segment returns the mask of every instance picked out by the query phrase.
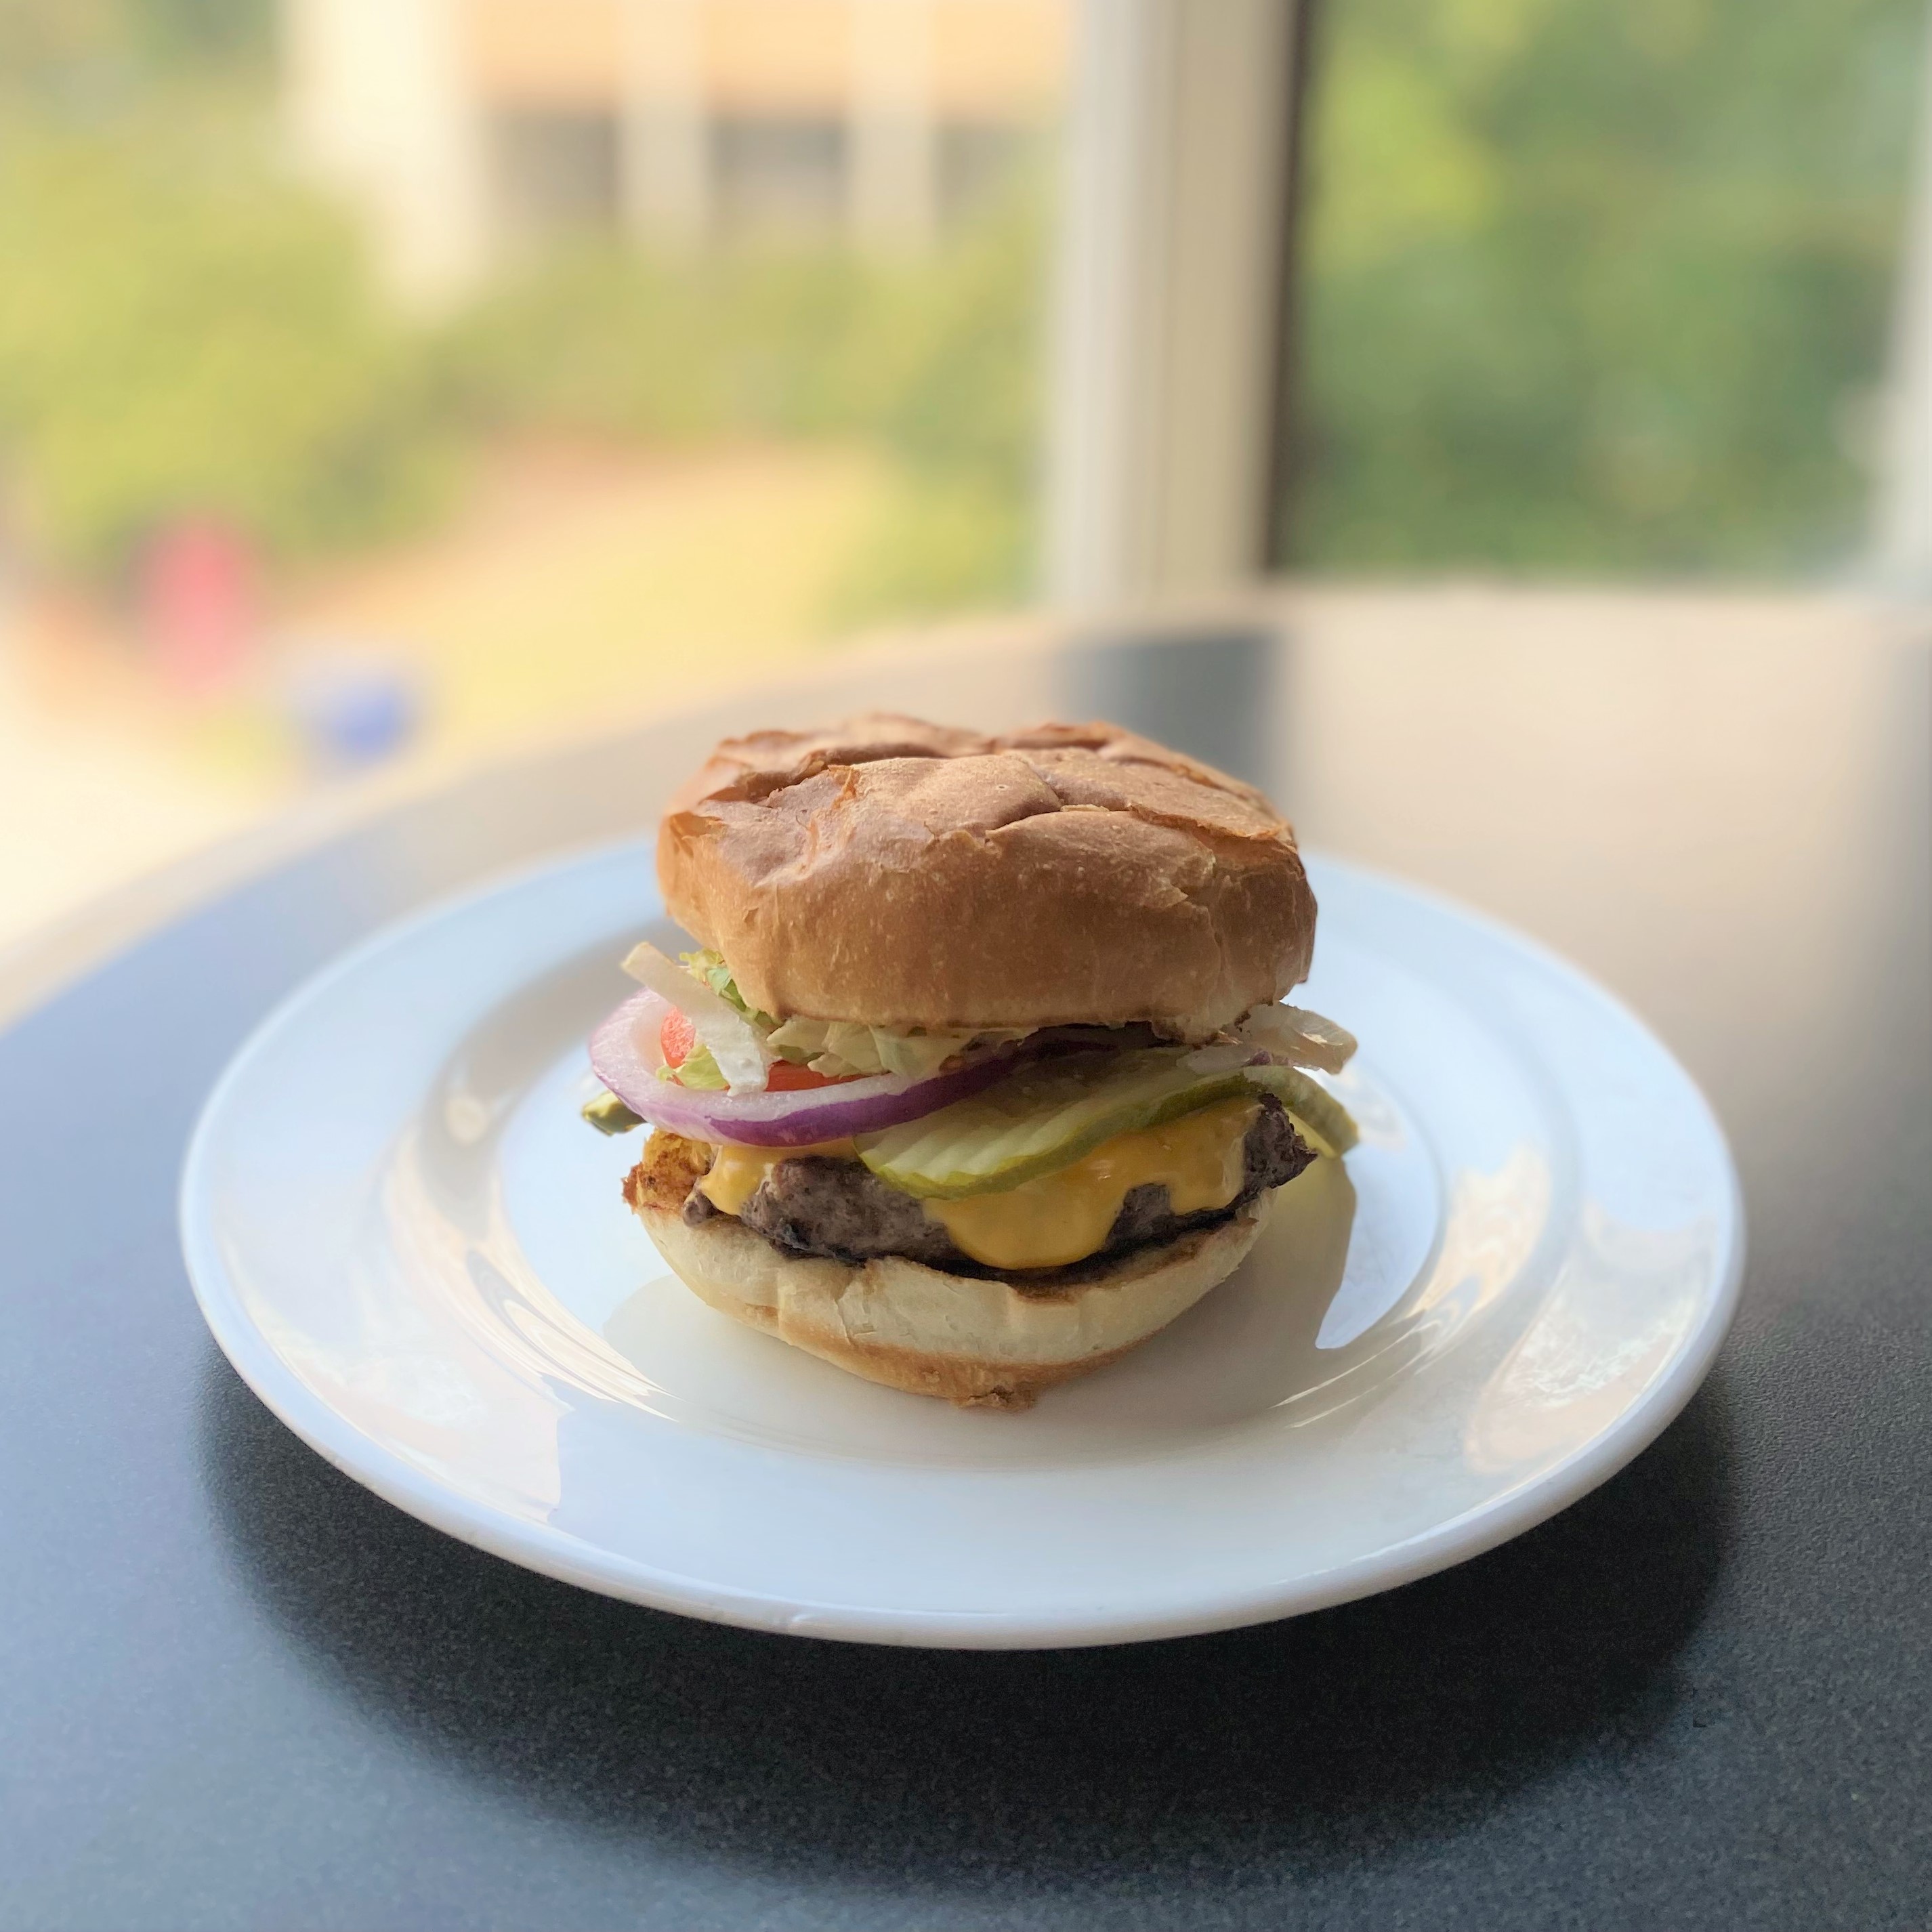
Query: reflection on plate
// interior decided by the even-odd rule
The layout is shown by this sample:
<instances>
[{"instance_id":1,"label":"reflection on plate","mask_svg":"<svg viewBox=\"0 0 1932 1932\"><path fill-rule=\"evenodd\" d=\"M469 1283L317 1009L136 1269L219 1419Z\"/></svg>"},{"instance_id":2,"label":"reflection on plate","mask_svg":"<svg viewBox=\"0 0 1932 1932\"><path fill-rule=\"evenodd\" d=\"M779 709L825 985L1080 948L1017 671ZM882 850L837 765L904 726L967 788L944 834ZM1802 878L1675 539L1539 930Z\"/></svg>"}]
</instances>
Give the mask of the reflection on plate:
<instances>
[{"instance_id":1,"label":"reflection on plate","mask_svg":"<svg viewBox=\"0 0 1932 1932\"><path fill-rule=\"evenodd\" d=\"M647 852L628 846L525 877L384 934L295 996L242 1052L208 1105L183 1182L183 1237L198 1297L220 1344L265 1400L332 1460L424 1520L533 1568L636 1600L751 1625L900 1642L1009 1646L1108 1641L1228 1626L1345 1599L1443 1567L1539 1521L1620 1467L1677 1412L1708 1365L1735 1300L1742 1230L1722 1137L1688 1078L1634 1018L1575 972L1500 928L1348 868L1311 865L1323 908L1316 971L1305 998L1358 1033L1364 1049L1338 1085L1364 1129L1360 1147L1293 1183L1242 1270L1148 1345L1018 1414L959 1410L866 1383L710 1312L670 1276L617 1193L638 1142L596 1136L576 1117L590 1085L581 1041L624 989L615 962L651 925Z\"/></svg>"}]
</instances>

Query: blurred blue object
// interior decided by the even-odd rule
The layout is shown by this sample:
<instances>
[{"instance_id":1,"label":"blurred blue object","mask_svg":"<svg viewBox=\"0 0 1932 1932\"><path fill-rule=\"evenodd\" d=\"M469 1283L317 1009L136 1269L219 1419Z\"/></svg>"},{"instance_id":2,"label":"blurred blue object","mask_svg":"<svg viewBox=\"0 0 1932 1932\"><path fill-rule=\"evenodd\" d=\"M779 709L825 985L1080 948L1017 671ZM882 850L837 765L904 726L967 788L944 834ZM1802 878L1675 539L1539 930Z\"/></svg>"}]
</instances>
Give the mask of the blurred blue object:
<instances>
[{"instance_id":1,"label":"blurred blue object","mask_svg":"<svg viewBox=\"0 0 1932 1932\"><path fill-rule=\"evenodd\" d=\"M326 770L358 770L379 764L405 749L421 724L423 710L421 691L412 670L394 659L359 647L320 646L305 650L290 668L284 686L284 703L289 721L309 761Z\"/></svg>"}]
</instances>

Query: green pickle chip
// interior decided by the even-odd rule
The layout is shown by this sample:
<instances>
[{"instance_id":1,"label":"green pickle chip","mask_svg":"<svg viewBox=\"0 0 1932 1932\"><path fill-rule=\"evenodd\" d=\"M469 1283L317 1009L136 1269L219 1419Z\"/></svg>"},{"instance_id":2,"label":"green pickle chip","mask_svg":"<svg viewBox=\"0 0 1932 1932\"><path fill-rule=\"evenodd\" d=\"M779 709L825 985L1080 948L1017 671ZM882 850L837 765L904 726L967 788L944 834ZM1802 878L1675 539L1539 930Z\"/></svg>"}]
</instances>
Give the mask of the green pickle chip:
<instances>
[{"instance_id":1,"label":"green pickle chip","mask_svg":"<svg viewBox=\"0 0 1932 1932\"><path fill-rule=\"evenodd\" d=\"M607 1136L621 1136L643 1124L642 1119L614 1094L606 1091L584 1106L579 1111L586 1123Z\"/></svg>"},{"instance_id":2,"label":"green pickle chip","mask_svg":"<svg viewBox=\"0 0 1932 1932\"><path fill-rule=\"evenodd\" d=\"M956 1198L1006 1190L1069 1166L1119 1134L1160 1125L1226 1100L1274 1091L1321 1151L1338 1154L1354 1142L1354 1126L1340 1105L1305 1075L1282 1066L1240 1067L1205 1074L1185 1066L1189 1049L1177 1048L1076 1055L1029 1064L992 1088L915 1120L856 1138L860 1158L873 1173L904 1191L927 1199Z\"/></svg>"}]
</instances>

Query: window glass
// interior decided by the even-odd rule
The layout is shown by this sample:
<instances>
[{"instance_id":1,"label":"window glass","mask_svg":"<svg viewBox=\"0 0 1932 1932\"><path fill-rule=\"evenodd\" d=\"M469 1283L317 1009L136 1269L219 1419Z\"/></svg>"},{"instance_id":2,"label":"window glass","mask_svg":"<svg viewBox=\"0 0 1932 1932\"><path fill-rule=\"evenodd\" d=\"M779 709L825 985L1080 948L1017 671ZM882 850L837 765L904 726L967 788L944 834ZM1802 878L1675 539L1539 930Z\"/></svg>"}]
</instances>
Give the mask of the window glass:
<instances>
[{"instance_id":1,"label":"window glass","mask_svg":"<svg viewBox=\"0 0 1932 1932\"><path fill-rule=\"evenodd\" d=\"M494 143L495 171L488 189L506 251L522 239L540 245L571 232L610 232L616 227L620 205L620 134L616 117L608 112L511 110L490 113L486 133Z\"/></svg>"},{"instance_id":2,"label":"window glass","mask_svg":"<svg viewBox=\"0 0 1932 1932\"><path fill-rule=\"evenodd\" d=\"M850 164L843 124L834 118L783 119L734 116L720 119L715 125L712 163L718 212L728 228L745 230L793 229L802 233L822 235L835 229L840 210L849 198Z\"/></svg>"},{"instance_id":3,"label":"window glass","mask_svg":"<svg viewBox=\"0 0 1932 1932\"><path fill-rule=\"evenodd\" d=\"M1031 589L1052 165L1067 77L1069 0L0 0L0 824L39 829L0 839L0 941L110 884L278 806L304 787L397 758L455 758L679 702L704 686L742 682L866 626L1010 602Z\"/></svg>"},{"instance_id":4,"label":"window glass","mask_svg":"<svg viewBox=\"0 0 1932 1932\"><path fill-rule=\"evenodd\" d=\"M1343 572L1490 567L1534 573L1784 574L1843 566L1869 542L1883 382L1906 216L1910 151L1924 67L1922 0L1325 0L1316 26L1285 532L1292 561Z\"/></svg>"}]
</instances>

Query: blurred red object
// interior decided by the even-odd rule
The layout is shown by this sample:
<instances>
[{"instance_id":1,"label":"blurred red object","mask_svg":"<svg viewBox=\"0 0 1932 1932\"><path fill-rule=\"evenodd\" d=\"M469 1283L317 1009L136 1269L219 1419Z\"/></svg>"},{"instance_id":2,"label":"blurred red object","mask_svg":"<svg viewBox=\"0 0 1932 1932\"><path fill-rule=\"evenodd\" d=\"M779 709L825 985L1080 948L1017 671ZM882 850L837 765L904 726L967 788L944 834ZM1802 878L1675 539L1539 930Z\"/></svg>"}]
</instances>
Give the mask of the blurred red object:
<instances>
[{"instance_id":1,"label":"blurred red object","mask_svg":"<svg viewBox=\"0 0 1932 1932\"><path fill-rule=\"evenodd\" d=\"M259 632L259 574L254 548L241 533L218 523L197 520L168 525L154 538L146 555L139 590L140 624L165 682L185 692L204 692L226 682L246 662Z\"/></svg>"}]
</instances>

